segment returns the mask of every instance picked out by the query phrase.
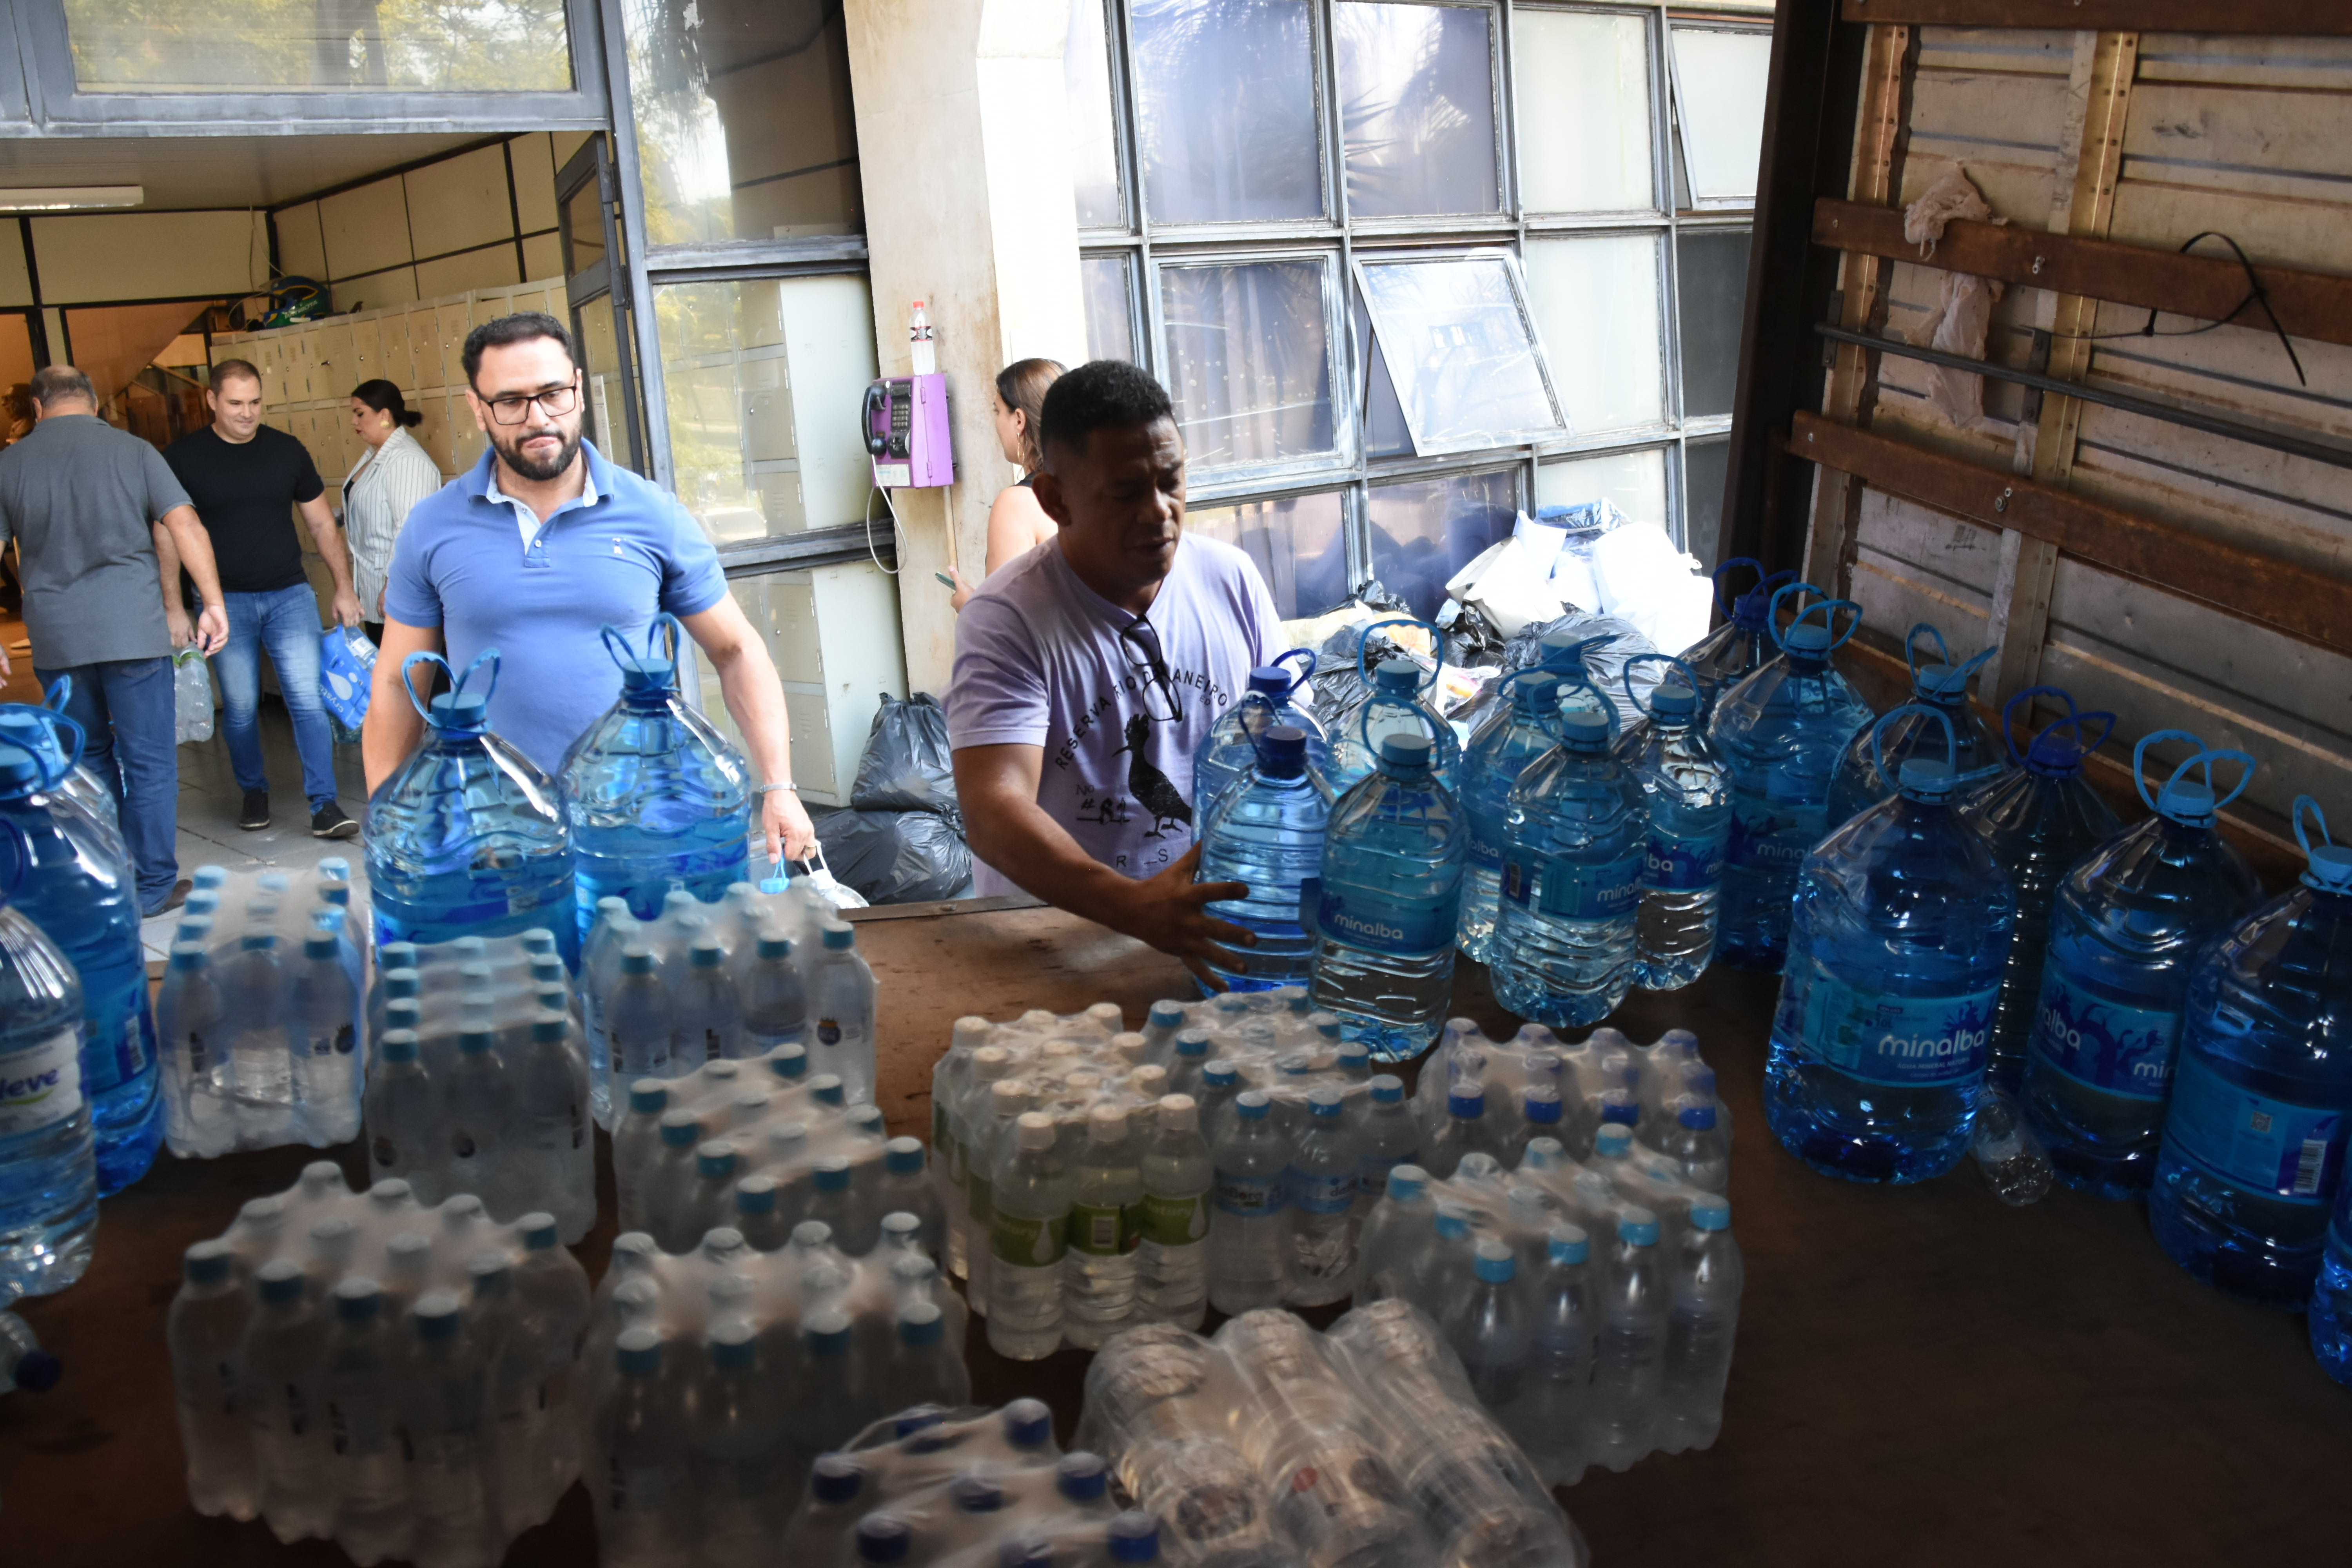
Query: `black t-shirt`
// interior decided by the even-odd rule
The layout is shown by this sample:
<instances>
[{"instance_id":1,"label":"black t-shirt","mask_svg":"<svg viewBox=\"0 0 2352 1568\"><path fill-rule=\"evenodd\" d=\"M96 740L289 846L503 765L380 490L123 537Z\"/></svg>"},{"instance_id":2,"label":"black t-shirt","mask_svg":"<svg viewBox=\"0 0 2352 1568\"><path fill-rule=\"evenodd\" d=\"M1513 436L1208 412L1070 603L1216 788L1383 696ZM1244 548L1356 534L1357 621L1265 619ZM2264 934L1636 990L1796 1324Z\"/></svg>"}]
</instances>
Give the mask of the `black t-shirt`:
<instances>
[{"instance_id":1,"label":"black t-shirt","mask_svg":"<svg viewBox=\"0 0 2352 1568\"><path fill-rule=\"evenodd\" d=\"M325 486L306 449L293 436L264 425L248 443L229 444L210 426L177 439L163 454L186 491L210 536L221 584L225 592L274 592L308 582L292 506L321 496Z\"/></svg>"}]
</instances>

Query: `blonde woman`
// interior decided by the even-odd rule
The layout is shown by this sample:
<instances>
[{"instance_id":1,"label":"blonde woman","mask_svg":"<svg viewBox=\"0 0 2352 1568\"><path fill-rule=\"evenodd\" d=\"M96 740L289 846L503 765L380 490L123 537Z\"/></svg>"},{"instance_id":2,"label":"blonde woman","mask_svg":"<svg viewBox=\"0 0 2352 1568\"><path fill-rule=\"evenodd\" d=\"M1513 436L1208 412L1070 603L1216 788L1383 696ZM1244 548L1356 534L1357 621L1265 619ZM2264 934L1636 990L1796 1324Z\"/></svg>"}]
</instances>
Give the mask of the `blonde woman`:
<instances>
[{"instance_id":1,"label":"blonde woman","mask_svg":"<svg viewBox=\"0 0 2352 1568\"><path fill-rule=\"evenodd\" d=\"M1046 391L1066 368L1051 359L1028 358L1006 365L995 377L993 405L994 426L1003 458L1022 469L1022 478L998 494L990 512L983 576L990 575L1057 533L1057 526L1033 496L1030 487L1044 462L1037 437L1040 414ZM957 573L951 604L959 614L977 589Z\"/></svg>"},{"instance_id":2,"label":"blonde woman","mask_svg":"<svg viewBox=\"0 0 2352 1568\"><path fill-rule=\"evenodd\" d=\"M443 486L436 463L408 431L423 420L420 412L406 409L401 390L385 379L362 383L349 398L352 427L370 448L343 481L341 514L366 635L381 646L384 615L383 601L394 542L412 508Z\"/></svg>"}]
</instances>

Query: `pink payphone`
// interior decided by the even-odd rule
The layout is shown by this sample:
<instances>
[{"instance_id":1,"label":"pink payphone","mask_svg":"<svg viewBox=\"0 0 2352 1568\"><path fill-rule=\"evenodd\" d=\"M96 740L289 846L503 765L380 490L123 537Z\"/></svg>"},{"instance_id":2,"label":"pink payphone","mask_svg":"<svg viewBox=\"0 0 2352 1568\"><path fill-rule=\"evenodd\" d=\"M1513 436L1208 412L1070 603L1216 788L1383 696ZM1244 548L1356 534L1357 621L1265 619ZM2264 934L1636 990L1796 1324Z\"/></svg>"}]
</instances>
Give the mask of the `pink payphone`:
<instances>
[{"instance_id":1,"label":"pink payphone","mask_svg":"<svg viewBox=\"0 0 2352 1568\"><path fill-rule=\"evenodd\" d=\"M877 379L866 391L862 424L866 447L872 458L874 486L885 489L944 487L954 481L945 376L938 373Z\"/></svg>"}]
</instances>

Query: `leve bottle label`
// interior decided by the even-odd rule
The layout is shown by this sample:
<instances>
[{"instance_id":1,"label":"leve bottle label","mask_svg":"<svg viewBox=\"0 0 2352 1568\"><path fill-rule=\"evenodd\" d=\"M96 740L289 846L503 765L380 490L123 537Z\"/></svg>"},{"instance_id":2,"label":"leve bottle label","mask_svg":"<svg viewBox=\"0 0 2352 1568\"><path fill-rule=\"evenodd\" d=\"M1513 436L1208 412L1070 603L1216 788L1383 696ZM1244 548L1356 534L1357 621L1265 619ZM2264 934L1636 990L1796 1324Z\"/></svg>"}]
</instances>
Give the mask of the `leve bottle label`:
<instances>
[{"instance_id":1,"label":"leve bottle label","mask_svg":"<svg viewBox=\"0 0 2352 1568\"><path fill-rule=\"evenodd\" d=\"M0 1058L0 1137L13 1137L62 1122L83 1108L79 1028L68 1027Z\"/></svg>"},{"instance_id":2,"label":"leve bottle label","mask_svg":"<svg viewBox=\"0 0 2352 1568\"><path fill-rule=\"evenodd\" d=\"M2046 966L2033 1025L2031 1047L2047 1065L2069 1078L2112 1095L2151 1101L2164 1100L2171 1079L2181 1019L2176 1011L2137 1007L2109 1003L2072 984L2054 961Z\"/></svg>"},{"instance_id":3,"label":"leve bottle label","mask_svg":"<svg viewBox=\"0 0 2352 1568\"><path fill-rule=\"evenodd\" d=\"M2231 1185L2278 1200L2317 1205L2329 1200L2343 1163L2348 1119L2343 1108L2308 1107L2274 1100L2224 1078L2214 1067L2192 1050L2181 1053L2164 1134L2165 1147Z\"/></svg>"},{"instance_id":4,"label":"leve bottle label","mask_svg":"<svg viewBox=\"0 0 2352 1568\"><path fill-rule=\"evenodd\" d=\"M1958 995L1924 998L1866 993L1817 972L1808 990L1801 1034L1808 1048L1822 1060L1856 1078L1893 1086L1921 1088L1966 1083L1982 1073L2000 986Z\"/></svg>"}]
</instances>

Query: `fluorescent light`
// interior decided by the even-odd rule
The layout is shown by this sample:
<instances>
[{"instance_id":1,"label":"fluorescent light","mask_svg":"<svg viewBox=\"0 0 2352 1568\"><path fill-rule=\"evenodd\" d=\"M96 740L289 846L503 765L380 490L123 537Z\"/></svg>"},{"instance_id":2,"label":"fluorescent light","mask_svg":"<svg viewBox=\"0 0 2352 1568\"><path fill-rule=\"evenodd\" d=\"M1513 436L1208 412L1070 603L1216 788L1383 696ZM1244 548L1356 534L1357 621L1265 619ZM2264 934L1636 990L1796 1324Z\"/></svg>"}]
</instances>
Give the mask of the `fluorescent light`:
<instances>
[{"instance_id":1,"label":"fluorescent light","mask_svg":"<svg viewBox=\"0 0 2352 1568\"><path fill-rule=\"evenodd\" d=\"M0 212L66 211L88 209L136 207L144 201L142 185L113 185L110 186L0 187Z\"/></svg>"}]
</instances>

